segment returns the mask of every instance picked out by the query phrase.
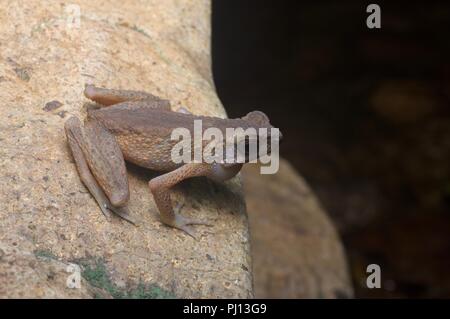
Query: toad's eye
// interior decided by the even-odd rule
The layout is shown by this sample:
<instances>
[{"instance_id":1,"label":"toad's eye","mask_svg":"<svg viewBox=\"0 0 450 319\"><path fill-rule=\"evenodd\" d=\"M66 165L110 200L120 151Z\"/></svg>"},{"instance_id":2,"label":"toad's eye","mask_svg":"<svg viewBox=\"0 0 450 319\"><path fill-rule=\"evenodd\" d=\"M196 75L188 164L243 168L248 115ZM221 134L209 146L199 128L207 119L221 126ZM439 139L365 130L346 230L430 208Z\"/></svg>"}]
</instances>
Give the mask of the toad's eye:
<instances>
[{"instance_id":1,"label":"toad's eye","mask_svg":"<svg viewBox=\"0 0 450 319\"><path fill-rule=\"evenodd\" d=\"M252 123L253 123L258 126L270 126L269 118L262 112L260 111L253 111L249 113L243 118L245 119Z\"/></svg>"}]
</instances>

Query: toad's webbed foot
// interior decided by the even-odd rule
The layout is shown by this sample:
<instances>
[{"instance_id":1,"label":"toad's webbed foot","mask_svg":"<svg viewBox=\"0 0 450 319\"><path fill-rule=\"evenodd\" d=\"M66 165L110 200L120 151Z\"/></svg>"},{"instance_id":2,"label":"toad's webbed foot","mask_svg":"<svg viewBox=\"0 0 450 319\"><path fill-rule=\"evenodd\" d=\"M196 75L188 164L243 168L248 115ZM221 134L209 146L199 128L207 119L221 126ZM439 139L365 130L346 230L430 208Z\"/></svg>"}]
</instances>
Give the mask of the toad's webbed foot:
<instances>
[{"instance_id":1,"label":"toad's webbed foot","mask_svg":"<svg viewBox=\"0 0 450 319\"><path fill-rule=\"evenodd\" d=\"M169 226L179 229L185 232L192 237L197 240L199 239L198 236L193 228L192 225L196 225L213 226L213 224L207 221L205 221L198 219L188 217L184 217L184 216L179 214L179 213L181 209L184 205L182 204L178 204L174 209L174 218L169 221L165 221L163 222Z\"/></svg>"}]
</instances>

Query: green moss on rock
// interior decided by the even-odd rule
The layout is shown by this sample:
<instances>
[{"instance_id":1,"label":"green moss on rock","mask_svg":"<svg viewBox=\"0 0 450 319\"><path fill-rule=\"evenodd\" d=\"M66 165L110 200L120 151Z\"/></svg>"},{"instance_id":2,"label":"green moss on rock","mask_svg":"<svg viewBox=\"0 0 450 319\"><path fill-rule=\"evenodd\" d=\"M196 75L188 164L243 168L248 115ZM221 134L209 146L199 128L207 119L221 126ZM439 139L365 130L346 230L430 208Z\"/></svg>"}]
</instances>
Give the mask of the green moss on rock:
<instances>
[{"instance_id":1,"label":"green moss on rock","mask_svg":"<svg viewBox=\"0 0 450 319\"><path fill-rule=\"evenodd\" d=\"M82 277L94 287L98 288L110 294L113 298L122 299L172 299L177 297L174 294L161 288L155 284L148 284L140 283L136 288L130 289L124 289L119 287L113 283L106 268L105 263L102 259L96 259L92 261L82 261L78 262L83 266ZM97 294L95 298L103 298L101 295Z\"/></svg>"}]
</instances>

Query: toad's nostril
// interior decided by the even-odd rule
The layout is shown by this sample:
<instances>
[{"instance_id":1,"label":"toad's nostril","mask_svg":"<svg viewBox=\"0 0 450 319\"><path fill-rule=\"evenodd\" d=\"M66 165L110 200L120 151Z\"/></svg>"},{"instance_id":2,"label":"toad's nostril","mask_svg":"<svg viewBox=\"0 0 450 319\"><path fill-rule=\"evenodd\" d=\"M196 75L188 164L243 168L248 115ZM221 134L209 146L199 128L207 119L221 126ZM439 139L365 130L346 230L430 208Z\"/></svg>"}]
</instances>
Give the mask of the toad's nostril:
<instances>
[{"instance_id":1,"label":"toad's nostril","mask_svg":"<svg viewBox=\"0 0 450 319\"><path fill-rule=\"evenodd\" d=\"M282 135L281 131L277 131L279 132L279 142L281 142L283 138L283 133Z\"/></svg>"}]
</instances>

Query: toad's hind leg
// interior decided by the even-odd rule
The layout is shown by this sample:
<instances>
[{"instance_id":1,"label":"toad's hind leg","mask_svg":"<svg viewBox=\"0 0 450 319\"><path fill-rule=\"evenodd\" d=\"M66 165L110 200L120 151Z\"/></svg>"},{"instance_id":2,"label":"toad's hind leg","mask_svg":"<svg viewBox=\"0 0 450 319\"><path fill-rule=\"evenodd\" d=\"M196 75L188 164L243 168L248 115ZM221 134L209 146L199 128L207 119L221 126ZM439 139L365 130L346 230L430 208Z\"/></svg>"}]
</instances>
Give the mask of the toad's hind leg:
<instances>
[{"instance_id":1,"label":"toad's hind leg","mask_svg":"<svg viewBox=\"0 0 450 319\"><path fill-rule=\"evenodd\" d=\"M128 209L126 206L129 196L128 182L126 174L125 166L122 155L117 153L118 146L113 144L117 142L114 141L106 130L100 127L96 127L95 123L89 124L84 128L78 118L72 116L65 124L65 130L69 145L72 152L79 175L82 181L97 202L105 216L109 219L112 211L124 219L134 224L136 223L129 215ZM110 148L103 155L102 143Z\"/></svg>"},{"instance_id":2,"label":"toad's hind leg","mask_svg":"<svg viewBox=\"0 0 450 319\"><path fill-rule=\"evenodd\" d=\"M163 109L170 110L170 103L168 100L162 99L149 93L141 91L123 90L109 89L96 87L92 85L86 85L84 92L84 95L91 100L96 102L104 106L108 106L124 102L136 102L141 101L146 103L139 103L143 106L153 108L159 108Z\"/></svg>"}]
</instances>

